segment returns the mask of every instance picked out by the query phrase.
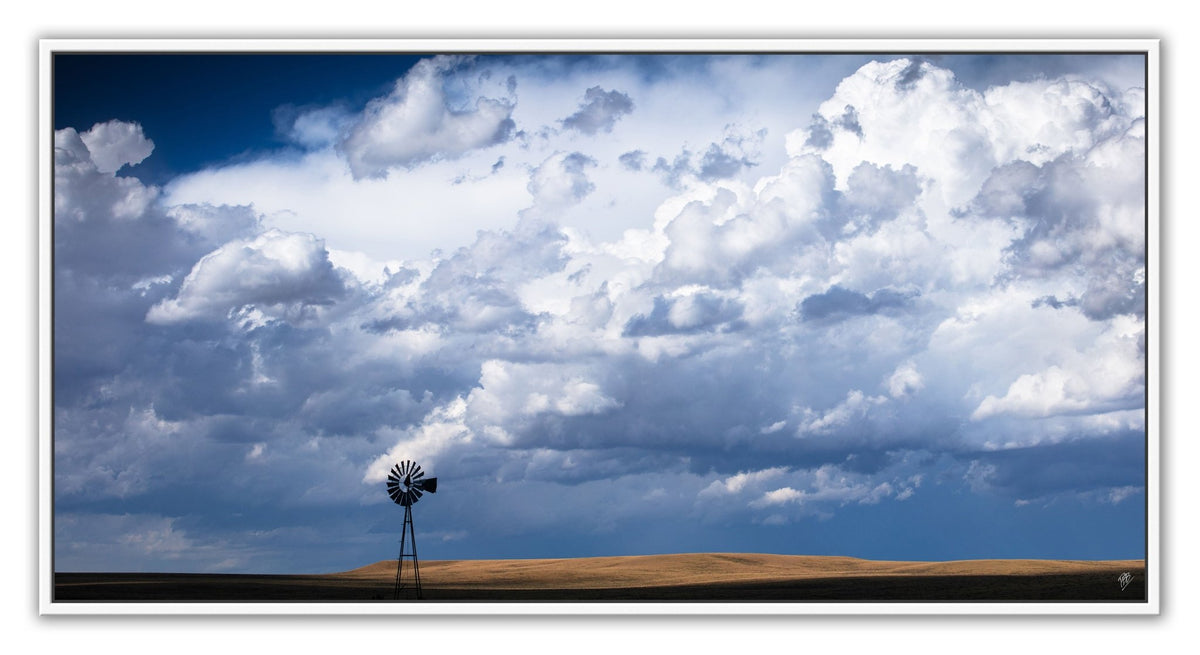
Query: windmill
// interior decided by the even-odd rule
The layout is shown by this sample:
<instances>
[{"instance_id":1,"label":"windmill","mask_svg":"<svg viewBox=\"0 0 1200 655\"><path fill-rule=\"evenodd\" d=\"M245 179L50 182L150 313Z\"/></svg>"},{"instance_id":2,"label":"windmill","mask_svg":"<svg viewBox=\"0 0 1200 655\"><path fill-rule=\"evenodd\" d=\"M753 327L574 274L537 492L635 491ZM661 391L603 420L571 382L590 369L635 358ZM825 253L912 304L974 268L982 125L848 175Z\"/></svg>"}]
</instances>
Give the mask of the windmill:
<instances>
[{"instance_id":1,"label":"windmill","mask_svg":"<svg viewBox=\"0 0 1200 655\"><path fill-rule=\"evenodd\" d=\"M425 478L420 466L408 459L392 467L387 479L387 491L389 496L395 503L403 506L405 510L400 551L398 559L394 598L399 599L402 590L405 586L403 579L403 562L406 557L411 558L412 562L415 597L421 599L422 595L412 516L412 506L425 492L436 493L437 485L437 478ZM411 541L411 552L406 553L406 537Z\"/></svg>"}]
</instances>

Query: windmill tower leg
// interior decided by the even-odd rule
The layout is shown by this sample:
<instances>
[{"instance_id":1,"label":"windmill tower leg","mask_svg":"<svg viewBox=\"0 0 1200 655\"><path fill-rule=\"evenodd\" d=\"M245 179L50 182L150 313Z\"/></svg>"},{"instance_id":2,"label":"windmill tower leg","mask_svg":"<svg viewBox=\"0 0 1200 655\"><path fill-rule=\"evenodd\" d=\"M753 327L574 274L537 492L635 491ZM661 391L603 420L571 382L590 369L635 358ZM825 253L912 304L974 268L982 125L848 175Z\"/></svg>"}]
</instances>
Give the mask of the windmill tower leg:
<instances>
[{"instance_id":1,"label":"windmill tower leg","mask_svg":"<svg viewBox=\"0 0 1200 655\"><path fill-rule=\"evenodd\" d=\"M410 542L411 540L415 591L416 598L421 601L423 598L417 553L415 541L415 530L412 523L411 516L411 506L409 512Z\"/></svg>"},{"instance_id":2,"label":"windmill tower leg","mask_svg":"<svg viewBox=\"0 0 1200 655\"><path fill-rule=\"evenodd\" d=\"M394 600L398 600L400 596L400 592L403 586L402 580L403 572L403 562L405 555L405 540L407 535L408 523L410 519L410 507L405 507L405 517L402 526L402 538L400 542L400 548L397 565L397 572L395 580L394 595Z\"/></svg>"}]
</instances>

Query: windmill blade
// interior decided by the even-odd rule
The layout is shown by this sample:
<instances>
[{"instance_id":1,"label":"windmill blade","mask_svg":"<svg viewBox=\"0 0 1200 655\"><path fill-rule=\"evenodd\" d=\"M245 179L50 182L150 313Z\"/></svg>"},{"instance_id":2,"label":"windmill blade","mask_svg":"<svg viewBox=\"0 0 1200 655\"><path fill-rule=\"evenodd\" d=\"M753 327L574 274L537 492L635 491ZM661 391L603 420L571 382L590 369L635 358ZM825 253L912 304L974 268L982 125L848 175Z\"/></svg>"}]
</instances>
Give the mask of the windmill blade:
<instances>
[{"instance_id":1,"label":"windmill blade","mask_svg":"<svg viewBox=\"0 0 1200 655\"><path fill-rule=\"evenodd\" d=\"M423 476L422 468L418 465L415 465L413 470L411 474L415 477Z\"/></svg>"}]
</instances>

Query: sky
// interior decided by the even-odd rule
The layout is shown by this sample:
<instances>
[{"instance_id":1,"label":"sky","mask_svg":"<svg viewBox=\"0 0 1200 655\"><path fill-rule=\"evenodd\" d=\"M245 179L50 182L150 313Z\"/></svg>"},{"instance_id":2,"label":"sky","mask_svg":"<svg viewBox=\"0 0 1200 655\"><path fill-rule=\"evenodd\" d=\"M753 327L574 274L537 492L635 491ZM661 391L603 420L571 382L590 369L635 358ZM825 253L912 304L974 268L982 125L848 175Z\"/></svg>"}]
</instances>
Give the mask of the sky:
<instances>
[{"instance_id":1,"label":"sky","mask_svg":"<svg viewBox=\"0 0 1200 655\"><path fill-rule=\"evenodd\" d=\"M729 551L926 560L1006 557L1108 559L1145 557L1146 258L1144 57L1133 55L797 54L787 55L56 55L54 63L54 564L57 571L331 572L396 557L403 512L385 494L386 471L403 458L417 460L440 485L413 508L421 554L428 559L577 556Z\"/></svg>"}]
</instances>

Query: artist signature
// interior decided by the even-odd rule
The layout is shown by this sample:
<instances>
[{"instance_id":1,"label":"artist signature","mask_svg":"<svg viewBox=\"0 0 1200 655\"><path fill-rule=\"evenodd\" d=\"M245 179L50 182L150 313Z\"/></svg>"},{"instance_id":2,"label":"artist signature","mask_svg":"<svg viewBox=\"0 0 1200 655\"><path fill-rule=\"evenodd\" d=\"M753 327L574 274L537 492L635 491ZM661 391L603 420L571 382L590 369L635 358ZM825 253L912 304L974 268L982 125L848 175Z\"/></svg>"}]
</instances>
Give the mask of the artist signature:
<instances>
[{"instance_id":1,"label":"artist signature","mask_svg":"<svg viewBox=\"0 0 1200 655\"><path fill-rule=\"evenodd\" d=\"M1128 572L1123 572L1118 578L1118 582L1122 590L1125 590L1127 586L1131 583L1132 579L1132 575Z\"/></svg>"}]
</instances>

